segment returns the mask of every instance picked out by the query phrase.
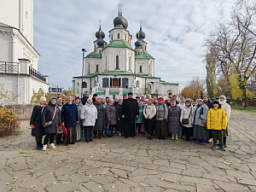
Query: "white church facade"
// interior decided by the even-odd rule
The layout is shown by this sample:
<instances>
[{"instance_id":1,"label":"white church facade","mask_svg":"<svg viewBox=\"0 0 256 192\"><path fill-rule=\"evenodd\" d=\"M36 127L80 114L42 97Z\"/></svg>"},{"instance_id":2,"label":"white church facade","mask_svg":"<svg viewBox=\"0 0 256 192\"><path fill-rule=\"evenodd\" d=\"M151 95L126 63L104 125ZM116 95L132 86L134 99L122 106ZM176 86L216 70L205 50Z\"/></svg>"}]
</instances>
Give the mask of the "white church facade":
<instances>
[{"instance_id":1,"label":"white church facade","mask_svg":"<svg viewBox=\"0 0 256 192\"><path fill-rule=\"evenodd\" d=\"M31 103L31 98L34 92L42 91L47 94L49 86L48 81L48 76L43 75L38 72L38 66L39 54L33 46L33 0L1 0L0 3L0 74L0 87L2 91L6 91L9 93L8 98L0 98L0 103L5 103L9 101L13 104L27 104Z\"/></svg>"},{"instance_id":2,"label":"white church facade","mask_svg":"<svg viewBox=\"0 0 256 192\"><path fill-rule=\"evenodd\" d=\"M73 77L73 88L76 94L81 95L81 92L88 91L92 94L96 93L99 95L118 97L133 91L135 97L147 94L155 94L167 97L168 93L178 94L178 83L170 83L162 81L159 77L155 77L155 58L147 52L147 42L144 40L146 35L143 31L141 25L139 31L136 35L137 40L135 43L135 49L131 45L132 36L127 29L128 25L127 20L122 15L122 10L120 5L119 7L118 16L113 20L114 28L109 31L109 38L110 42L108 43L104 41L105 35L101 28L101 24L95 35L97 39L94 42L94 51L88 54L84 59L85 67L82 76Z\"/></svg>"}]
</instances>

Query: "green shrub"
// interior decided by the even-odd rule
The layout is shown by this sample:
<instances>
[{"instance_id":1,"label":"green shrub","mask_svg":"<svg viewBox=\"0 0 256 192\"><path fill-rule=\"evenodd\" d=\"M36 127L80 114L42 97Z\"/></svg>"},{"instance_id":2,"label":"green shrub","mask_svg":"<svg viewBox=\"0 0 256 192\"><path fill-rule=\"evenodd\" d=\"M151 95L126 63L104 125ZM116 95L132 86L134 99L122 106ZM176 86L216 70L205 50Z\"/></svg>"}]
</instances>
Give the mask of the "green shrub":
<instances>
[{"instance_id":1,"label":"green shrub","mask_svg":"<svg viewBox=\"0 0 256 192\"><path fill-rule=\"evenodd\" d=\"M16 115L13 111L4 108L0 108L0 137L2 137L10 135L17 133L20 127L19 124L18 119Z\"/></svg>"}]
</instances>

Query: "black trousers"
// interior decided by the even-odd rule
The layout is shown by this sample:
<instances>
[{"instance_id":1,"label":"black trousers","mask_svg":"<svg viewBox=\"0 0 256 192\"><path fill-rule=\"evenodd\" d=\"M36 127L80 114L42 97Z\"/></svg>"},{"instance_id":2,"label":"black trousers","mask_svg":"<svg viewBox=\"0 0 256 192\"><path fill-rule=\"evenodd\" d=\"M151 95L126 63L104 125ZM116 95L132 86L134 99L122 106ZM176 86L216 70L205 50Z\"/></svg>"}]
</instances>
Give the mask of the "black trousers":
<instances>
[{"instance_id":1,"label":"black trousers","mask_svg":"<svg viewBox=\"0 0 256 192\"><path fill-rule=\"evenodd\" d=\"M145 128L150 136L152 136L154 132L155 128L155 119L156 121L155 117L151 119L145 119L145 120L144 124Z\"/></svg>"},{"instance_id":2,"label":"black trousers","mask_svg":"<svg viewBox=\"0 0 256 192\"><path fill-rule=\"evenodd\" d=\"M183 136L184 134L185 136L187 141L191 139L190 138L193 134L193 128L191 127L188 128L184 126L182 126L182 130L184 130Z\"/></svg>"},{"instance_id":3,"label":"black trousers","mask_svg":"<svg viewBox=\"0 0 256 192\"><path fill-rule=\"evenodd\" d=\"M84 136L86 141L88 141L92 140L92 132L93 126L83 126L84 132Z\"/></svg>"},{"instance_id":4,"label":"black trousers","mask_svg":"<svg viewBox=\"0 0 256 192\"><path fill-rule=\"evenodd\" d=\"M54 143L54 139L55 133L49 133L48 135L47 133L44 139L44 144L47 145L50 139L50 143Z\"/></svg>"},{"instance_id":5,"label":"black trousers","mask_svg":"<svg viewBox=\"0 0 256 192\"><path fill-rule=\"evenodd\" d=\"M121 119L119 120L117 120L117 126L116 130L120 132L121 133L123 133L123 120Z\"/></svg>"},{"instance_id":6,"label":"black trousers","mask_svg":"<svg viewBox=\"0 0 256 192\"><path fill-rule=\"evenodd\" d=\"M136 123L136 128L139 134L141 134L142 123Z\"/></svg>"},{"instance_id":7,"label":"black trousers","mask_svg":"<svg viewBox=\"0 0 256 192\"><path fill-rule=\"evenodd\" d=\"M223 140L222 131L220 130L211 130L213 139L213 145L217 146L215 145L217 145L217 140L219 140L219 144L222 148L223 144Z\"/></svg>"},{"instance_id":8,"label":"black trousers","mask_svg":"<svg viewBox=\"0 0 256 192\"><path fill-rule=\"evenodd\" d=\"M124 137L127 137L125 138L130 137L134 137L136 135L135 132L135 122L133 123L127 123L124 125L123 134L124 132Z\"/></svg>"}]
</instances>

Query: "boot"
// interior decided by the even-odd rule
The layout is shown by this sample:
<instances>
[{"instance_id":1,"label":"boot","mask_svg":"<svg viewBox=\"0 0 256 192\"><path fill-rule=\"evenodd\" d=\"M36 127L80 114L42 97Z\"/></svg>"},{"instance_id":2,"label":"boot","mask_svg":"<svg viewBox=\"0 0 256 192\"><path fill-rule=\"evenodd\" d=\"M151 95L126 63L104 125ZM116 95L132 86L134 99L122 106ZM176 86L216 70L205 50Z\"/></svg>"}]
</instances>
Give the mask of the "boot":
<instances>
[{"instance_id":1,"label":"boot","mask_svg":"<svg viewBox=\"0 0 256 192\"><path fill-rule=\"evenodd\" d=\"M97 136L97 132L95 131L93 131L94 137L95 139Z\"/></svg>"},{"instance_id":2,"label":"boot","mask_svg":"<svg viewBox=\"0 0 256 192\"><path fill-rule=\"evenodd\" d=\"M214 150L216 149L216 145L212 145L211 149Z\"/></svg>"},{"instance_id":3,"label":"boot","mask_svg":"<svg viewBox=\"0 0 256 192\"><path fill-rule=\"evenodd\" d=\"M99 131L98 136L99 139L101 139L101 131Z\"/></svg>"},{"instance_id":4,"label":"boot","mask_svg":"<svg viewBox=\"0 0 256 192\"><path fill-rule=\"evenodd\" d=\"M55 147L54 143L51 143L49 147L52 149L56 149L56 145Z\"/></svg>"},{"instance_id":5,"label":"boot","mask_svg":"<svg viewBox=\"0 0 256 192\"><path fill-rule=\"evenodd\" d=\"M174 140L174 134L172 134L171 139Z\"/></svg>"},{"instance_id":6,"label":"boot","mask_svg":"<svg viewBox=\"0 0 256 192\"><path fill-rule=\"evenodd\" d=\"M222 151L226 151L223 145L220 147L221 152Z\"/></svg>"},{"instance_id":7,"label":"boot","mask_svg":"<svg viewBox=\"0 0 256 192\"><path fill-rule=\"evenodd\" d=\"M42 150L45 151L46 151L47 147L47 144L43 145L43 146Z\"/></svg>"},{"instance_id":8,"label":"boot","mask_svg":"<svg viewBox=\"0 0 256 192\"><path fill-rule=\"evenodd\" d=\"M175 134L175 140L178 140L178 134Z\"/></svg>"},{"instance_id":9,"label":"boot","mask_svg":"<svg viewBox=\"0 0 256 192\"><path fill-rule=\"evenodd\" d=\"M206 140L202 140L200 144L201 145L205 145L206 144Z\"/></svg>"},{"instance_id":10,"label":"boot","mask_svg":"<svg viewBox=\"0 0 256 192\"><path fill-rule=\"evenodd\" d=\"M226 145L226 137L223 137L223 145L226 149L227 146Z\"/></svg>"},{"instance_id":11,"label":"boot","mask_svg":"<svg viewBox=\"0 0 256 192\"><path fill-rule=\"evenodd\" d=\"M42 149L41 142L37 142L36 150L37 149L38 150Z\"/></svg>"}]
</instances>

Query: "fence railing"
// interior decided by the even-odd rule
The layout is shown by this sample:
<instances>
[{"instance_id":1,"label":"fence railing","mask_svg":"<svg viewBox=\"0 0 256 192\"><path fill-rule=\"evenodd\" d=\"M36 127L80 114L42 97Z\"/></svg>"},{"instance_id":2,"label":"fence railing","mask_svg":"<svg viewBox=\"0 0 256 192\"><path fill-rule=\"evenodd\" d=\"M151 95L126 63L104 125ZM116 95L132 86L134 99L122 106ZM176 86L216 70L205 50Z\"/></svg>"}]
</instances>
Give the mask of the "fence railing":
<instances>
[{"instance_id":1,"label":"fence railing","mask_svg":"<svg viewBox=\"0 0 256 192\"><path fill-rule=\"evenodd\" d=\"M46 82L46 78L40 73L32 67L30 65L29 69L29 73L30 75L35 77L45 82Z\"/></svg>"},{"instance_id":2,"label":"fence railing","mask_svg":"<svg viewBox=\"0 0 256 192\"><path fill-rule=\"evenodd\" d=\"M0 61L0 73L9 74L20 74L20 67L18 62L8 62ZM33 68L34 67L29 66L29 75L30 75L42 81L46 82L46 78L39 72Z\"/></svg>"},{"instance_id":3,"label":"fence railing","mask_svg":"<svg viewBox=\"0 0 256 192\"><path fill-rule=\"evenodd\" d=\"M9 73L18 74L19 72L19 63L17 62L4 62L0 61L0 73Z\"/></svg>"}]
</instances>

